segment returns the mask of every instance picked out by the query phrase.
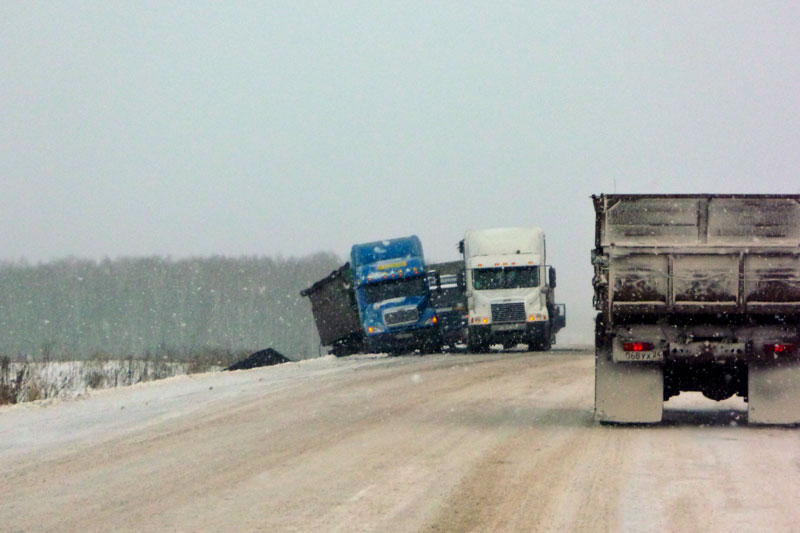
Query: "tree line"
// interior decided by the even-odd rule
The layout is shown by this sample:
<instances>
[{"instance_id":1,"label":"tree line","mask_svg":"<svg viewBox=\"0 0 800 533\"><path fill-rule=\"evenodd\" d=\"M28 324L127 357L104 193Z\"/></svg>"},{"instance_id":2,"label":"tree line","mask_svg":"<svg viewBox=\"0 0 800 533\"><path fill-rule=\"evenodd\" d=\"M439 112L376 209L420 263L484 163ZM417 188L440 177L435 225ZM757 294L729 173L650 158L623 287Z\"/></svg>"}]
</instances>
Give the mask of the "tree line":
<instances>
[{"instance_id":1,"label":"tree line","mask_svg":"<svg viewBox=\"0 0 800 533\"><path fill-rule=\"evenodd\" d=\"M333 253L320 253L303 258L221 257L194 258L177 260L159 257L106 259L98 261L71 258L33 265L21 261L0 263L0 353L14 358L43 359L86 358L100 353L119 358L173 354L190 354L198 350L251 351L271 347L292 358L305 358L318 355L319 341L308 300L300 296L299 291L333 271L341 262Z\"/></svg>"}]
</instances>

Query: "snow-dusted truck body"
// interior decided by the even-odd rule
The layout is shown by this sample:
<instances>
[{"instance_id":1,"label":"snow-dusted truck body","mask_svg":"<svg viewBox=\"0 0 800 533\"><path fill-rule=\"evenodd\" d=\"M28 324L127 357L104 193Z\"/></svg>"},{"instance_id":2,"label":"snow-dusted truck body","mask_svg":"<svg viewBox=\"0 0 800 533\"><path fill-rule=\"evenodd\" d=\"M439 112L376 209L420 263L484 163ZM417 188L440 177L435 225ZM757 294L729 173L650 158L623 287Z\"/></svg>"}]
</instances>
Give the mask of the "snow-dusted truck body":
<instances>
[{"instance_id":1,"label":"snow-dusted truck body","mask_svg":"<svg viewBox=\"0 0 800 533\"><path fill-rule=\"evenodd\" d=\"M595 416L601 422L652 423L661 421L663 402L682 391L698 391L717 401L736 395L747 399L749 423L791 424L800 422L800 235L800 195L613 195L593 196L596 218L595 248L592 254L594 303L597 310L596 337Z\"/></svg>"},{"instance_id":2,"label":"snow-dusted truck body","mask_svg":"<svg viewBox=\"0 0 800 533\"><path fill-rule=\"evenodd\" d=\"M502 344L505 348L526 342L531 350L548 350L555 341L555 335L566 323L565 305L555 303L554 292L556 284L555 269L546 265L545 235L540 228L510 227L467 231L460 245L466 272L466 292L468 311L468 344L471 351L480 352L487 351L492 344Z\"/></svg>"}]
</instances>

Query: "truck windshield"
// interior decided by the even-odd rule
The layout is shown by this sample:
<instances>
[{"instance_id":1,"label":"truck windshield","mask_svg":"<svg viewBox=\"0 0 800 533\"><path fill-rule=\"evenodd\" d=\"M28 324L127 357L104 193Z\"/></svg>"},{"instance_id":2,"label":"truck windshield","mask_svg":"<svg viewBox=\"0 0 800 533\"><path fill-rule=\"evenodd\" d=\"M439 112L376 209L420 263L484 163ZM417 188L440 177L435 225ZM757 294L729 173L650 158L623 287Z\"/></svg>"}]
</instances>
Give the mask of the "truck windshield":
<instances>
[{"instance_id":1,"label":"truck windshield","mask_svg":"<svg viewBox=\"0 0 800 533\"><path fill-rule=\"evenodd\" d=\"M424 295L426 286L425 279L422 275L411 278L406 278L383 281L376 283L365 285L364 288L366 301L369 303L374 303L394 298L409 296Z\"/></svg>"},{"instance_id":2,"label":"truck windshield","mask_svg":"<svg viewBox=\"0 0 800 533\"><path fill-rule=\"evenodd\" d=\"M539 267L535 266L527 266L523 267L511 267L476 269L473 270L473 285L476 290L489 290L518 288L535 287L539 286Z\"/></svg>"}]
</instances>

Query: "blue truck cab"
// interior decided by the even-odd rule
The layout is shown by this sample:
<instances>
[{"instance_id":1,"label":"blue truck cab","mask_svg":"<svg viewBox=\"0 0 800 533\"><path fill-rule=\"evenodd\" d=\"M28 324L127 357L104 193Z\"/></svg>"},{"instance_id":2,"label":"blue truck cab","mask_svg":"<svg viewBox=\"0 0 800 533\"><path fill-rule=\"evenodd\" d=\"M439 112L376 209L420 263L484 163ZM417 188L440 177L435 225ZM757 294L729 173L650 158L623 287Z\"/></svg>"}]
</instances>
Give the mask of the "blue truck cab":
<instances>
[{"instance_id":1,"label":"blue truck cab","mask_svg":"<svg viewBox=\"0 0 800 533\"><path fill-rule=\"evenodd\" d=\"M430 296L421 242L417 236L406 237L354 245L351 250L351 261L357 306L367 348L374 352L403 353L420 349L423 353L440 351L442 343L435 311Z\"/></svg>"}]
</instances>

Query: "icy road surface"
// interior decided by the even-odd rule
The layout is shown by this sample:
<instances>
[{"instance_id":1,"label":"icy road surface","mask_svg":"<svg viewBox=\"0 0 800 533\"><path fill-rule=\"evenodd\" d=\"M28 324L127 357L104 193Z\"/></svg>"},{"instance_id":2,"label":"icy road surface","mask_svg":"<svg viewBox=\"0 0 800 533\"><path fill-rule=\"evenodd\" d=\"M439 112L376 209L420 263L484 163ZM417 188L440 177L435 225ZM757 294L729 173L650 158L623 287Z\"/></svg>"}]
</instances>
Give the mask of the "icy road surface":
<instances>
[{"instance_id":1,"label":"icy road surface","mask_svg":"<svg viewBox=\"0 0 800 533\"><path fill-rule=\"evenodd\" d=\"M77 400L0 407L0 529L7 531L157 530L374 531L713 531L796 530L800 521L800 429L746 426L745 404L738 399L717 403L687 393L666 403L665 422L658 427L604 427L592 421L593 359L590 353L553 352L548 354L516 353L388 358L376 356L322 359L240 372L184 376L126 388L93 393Z\"/></svg>"}]
</instances>

